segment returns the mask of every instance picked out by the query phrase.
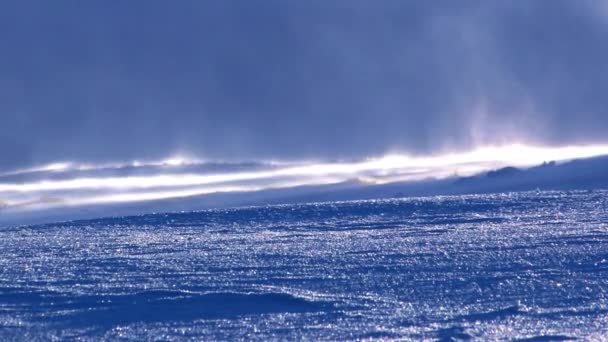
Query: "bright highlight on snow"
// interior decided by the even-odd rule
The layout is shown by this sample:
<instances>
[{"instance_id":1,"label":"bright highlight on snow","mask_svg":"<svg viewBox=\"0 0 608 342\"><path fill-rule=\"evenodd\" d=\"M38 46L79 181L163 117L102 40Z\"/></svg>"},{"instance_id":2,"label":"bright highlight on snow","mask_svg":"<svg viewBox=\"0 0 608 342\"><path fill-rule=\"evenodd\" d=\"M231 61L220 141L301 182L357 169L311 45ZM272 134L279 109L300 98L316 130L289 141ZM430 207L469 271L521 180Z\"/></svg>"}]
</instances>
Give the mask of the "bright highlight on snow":
<instances>
[{"instance_id":1,"label":"bright highlight on snow","mask_svg":"<svg viewBox=\"0 0 608 342\"><path fill-rule=\"evenodd\" d=\"M506 166L533 166L546 161L562 161L608 155L608 145L553 147L538 147L522 145L512 145L499 147L487 147L468 152L420 157L401 155L392 155L355 162L297 163L262 163L253 168L243 170L227 168L221 171L204 169L205 163L196 159L177 156L165 160L148 162L136 161L126 164L89 165L73 163L57 163L0 175L0 208L32 209L53 206L67 206L104 203L130 202L192 196L223 192L245 192L313 185L334 184L349 181L357 181L361 183L378 184L405 181L414 181L431 178L439 179L454 176L466 176ZM126 172L118 175L108 174L108 170L121 170L128 167L136 171L144 168L152 170L146 173Z\"/></svg>"}]
</instances>

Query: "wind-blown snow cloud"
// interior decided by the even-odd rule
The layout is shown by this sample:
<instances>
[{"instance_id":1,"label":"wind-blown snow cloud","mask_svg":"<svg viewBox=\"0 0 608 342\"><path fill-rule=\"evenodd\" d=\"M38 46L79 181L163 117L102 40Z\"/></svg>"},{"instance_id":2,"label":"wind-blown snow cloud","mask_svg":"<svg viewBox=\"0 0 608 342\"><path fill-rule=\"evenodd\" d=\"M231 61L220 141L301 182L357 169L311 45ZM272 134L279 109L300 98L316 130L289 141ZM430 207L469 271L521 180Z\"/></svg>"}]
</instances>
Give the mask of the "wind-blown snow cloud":
<instances>
[{"instance_id":1,"label":"wind-blown snow cloud","mask_svg":"<svg viewBox=\"0 0 608 342\"><path fill-rule=\"evenodd\" d=\"M57 162L106 163L159 159L179 152L207 160L351 160L394 153L423 154L467 150L479 146L519 142L562 145L604 142L608 124L608 100L604 94L608 81L608 22L599 17L601 2L555 1L500 2L496 1L273 1L129 1L125 2L21 1L1 4L0 16L0 172Z\"/></svg>"},{"instance_id":2,"label":"wind-blown snow cloud","mask_svg":"<svg viewBox=\"0 0 608 342\"><path fill-rule=\"evenodd\" d=\"M210 169L208 164L184 160L179 163L173 158L170 163L143 163L137 166L129 165L99 166L53 165L0 175L0 209L7 208L14 210L33 210L54 207L92 205L108 203L135 202L229 192L245 192L306 186L324 185L358 181L361 185L389 183L400 181L419 181L432 178L446 178L453 175L466 176L507 165L530 166L548 160L559 161L603 155L608 155L608 145L577 147L545 148L518 145L496 148L483 148L471 152L421 157L394 155L354 162L282 164L256 164L242 165L224 164Z\"/></svg>"}]
</instances>

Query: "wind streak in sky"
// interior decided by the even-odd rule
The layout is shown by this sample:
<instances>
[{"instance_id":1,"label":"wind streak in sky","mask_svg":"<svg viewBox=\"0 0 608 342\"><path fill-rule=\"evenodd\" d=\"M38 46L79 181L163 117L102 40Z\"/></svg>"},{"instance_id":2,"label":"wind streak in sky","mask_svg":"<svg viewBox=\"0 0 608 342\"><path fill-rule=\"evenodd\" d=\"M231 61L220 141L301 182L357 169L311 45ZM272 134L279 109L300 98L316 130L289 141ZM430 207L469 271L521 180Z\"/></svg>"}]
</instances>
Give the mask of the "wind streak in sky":
<instances>
[{"instance_id":1,"label":"wind streak in sky","mask_svg":"<svg viewBox=\"0 0 608 342\"><path fill-rule=\"evenodd\" d=\"M196 167L206 165L194 159L174 158L159 162L134 162L126 164L78 166L74 163L58 163L0 176L0 207L20 209L32 209L59 206L89 205L105 203L132 202L201 195L222 192L243 192L311 185L334 184L349 181L358 181L362 184L377 184L404 181L416 181L432 178L445 178L455 175L466 176L505 166L531 166L547 161L560 161L604 155L608 155L608 145L557 147L536 147L521 145L482 148L470 152L422 157L393 155L356 162L306 163L291 164L287 163L274 163L262 164L242 170L227 167L222 170L202 171ZM36 172L36 177L31 177L24 181L5 181L8 175L14 176ZM128 167L129 171L120 175L109 176L103 172L109 168L122 169ZM139 174L138 169L149 168L145 174Z\"/></svg>"}]
</instances>

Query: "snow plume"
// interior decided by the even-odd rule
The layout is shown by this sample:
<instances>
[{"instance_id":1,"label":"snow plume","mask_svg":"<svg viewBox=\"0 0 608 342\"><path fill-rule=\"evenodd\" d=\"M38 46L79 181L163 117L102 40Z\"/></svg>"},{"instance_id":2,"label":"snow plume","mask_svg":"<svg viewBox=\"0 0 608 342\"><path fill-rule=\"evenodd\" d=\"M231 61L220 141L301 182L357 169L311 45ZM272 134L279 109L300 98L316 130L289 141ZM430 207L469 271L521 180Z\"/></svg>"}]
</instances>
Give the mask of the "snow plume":
<instances>
[{"instance_id":1,"label":"snow plume","mask_svg":"<svg viewBox=\"0 0 608 342\"><path fill-rule=\"evenodd\" d=\"M271 189L280 189L308 185L324 185L355 181L362 185L444 178L456 175L466 176L505 166L531 166L547 161L560 161L604 155L608 155L608 145L571 146L563 147L538 147L522 145L506 145L495 147L487 147L465 152L422 156L393 155L356 161L283 163L275 162L234 164L230 163L190 162L177 163L141 162L123 165L118 164L80 167L57 167L53 164L29 170L17 171L0 176L0 196L2 207L17 210L32 210L56 207L144 201L228 192L250 192Z\"/></svg>"}]
</instances>

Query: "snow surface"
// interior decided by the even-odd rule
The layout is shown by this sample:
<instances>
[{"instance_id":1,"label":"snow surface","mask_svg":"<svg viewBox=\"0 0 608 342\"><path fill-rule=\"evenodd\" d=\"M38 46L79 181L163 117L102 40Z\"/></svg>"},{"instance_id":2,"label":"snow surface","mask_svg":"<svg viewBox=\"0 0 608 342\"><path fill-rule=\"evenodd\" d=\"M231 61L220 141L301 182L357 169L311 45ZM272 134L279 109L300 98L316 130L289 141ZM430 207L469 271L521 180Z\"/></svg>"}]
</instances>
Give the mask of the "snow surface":
<instances>
[{"instance_id":1,"label":"snow surface","mask_svg":"<svg viewBox=\"0 0 608 342\"><path fill-rule=\"evenodd\" d=\"M0 229L0 340L49 340L53 338L159 340L185 339L330 340L359 339L516 339L563 340L573 338L608 340L608 191L587 191L583 192L537 192L304 204L123 217Z\"/></svg>"}]
</instances>

